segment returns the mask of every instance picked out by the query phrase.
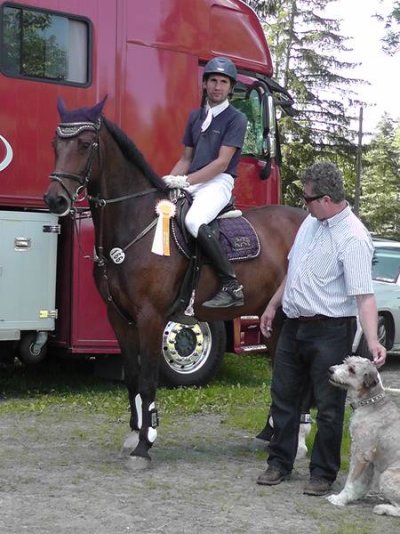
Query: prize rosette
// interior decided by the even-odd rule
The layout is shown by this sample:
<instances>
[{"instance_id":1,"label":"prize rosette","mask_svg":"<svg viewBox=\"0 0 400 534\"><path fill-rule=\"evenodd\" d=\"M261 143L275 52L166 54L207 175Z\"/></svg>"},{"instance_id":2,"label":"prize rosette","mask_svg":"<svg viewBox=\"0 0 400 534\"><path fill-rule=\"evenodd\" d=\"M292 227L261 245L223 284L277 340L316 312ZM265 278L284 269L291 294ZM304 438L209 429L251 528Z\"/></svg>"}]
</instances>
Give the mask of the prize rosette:
<instances>
[{"instance_id":1,"label":"prize rosette","mask_svg":"<svg viewBox=\"0 0 400 534\"><path fill-rule=\"evenodd\" d=\"M151 251L157 255L170 256L170 219L175 216L176 210L176 205L168 200L165 199L158 202L155 209L158 216L158 219Z\"/></svg>"}]
</instances>

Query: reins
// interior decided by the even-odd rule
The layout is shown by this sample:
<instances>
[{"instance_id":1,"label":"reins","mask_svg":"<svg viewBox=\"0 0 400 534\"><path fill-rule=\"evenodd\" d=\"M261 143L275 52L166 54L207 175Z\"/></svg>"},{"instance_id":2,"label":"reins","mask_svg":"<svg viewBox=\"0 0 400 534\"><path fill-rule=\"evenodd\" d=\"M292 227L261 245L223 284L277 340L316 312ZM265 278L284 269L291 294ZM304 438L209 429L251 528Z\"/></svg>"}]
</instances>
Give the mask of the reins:
<instances>
[{"instance_id":1,"label":"reins","mask_svg":"<svg viewBox=\"0 0 400 534\"><path fill-rule=\"evenodd\" d=\"M119 307L112 297L107 267L111 260L105 256L103 244L104 234L104 222L103 209L110 205L145 196L160 191L155 187L149 188L142 191L113 198L105 198L89 195L87 190L92 172L94 160L96 156L100 159L100 132L102 125L101 116L95 123L91 122L61 123L56 130L56 135L61 138L72 138L87 130L95 132L95 137L90 145L88 158L82 171L77 174L66 172L54 172L50 175L50 179L59 183L71 202L71 209L75 203L88 199L91 210L100 209L97 230L97 245L94 256L90 258L102 271L102 276L105 281L106 300L113 305L117 312L130 324L134 324L132 318ZM117 250L119 254L124 254L130 247L136 243L152 230L158 224L156 216L141 232L122 248L116 247L111 250ZM65 179L73 181L79 184L75 192L71 193L64 183ZM76 232L77 228L75 220L77 209L73 216ZM120 263L111 256L110 250L110 256L114 263ZM84 190L85 194L80 198L80 195ZM82 253L80 242L79 247Z\"/></svg>"},{"instance_id":2,"label":"reins","mask_svg":"<svg viewBox=\"0 0 400 534\"><path fill-rule=\"evenodd\" d=\"M95 132L95 137L89 148L89 154L85 165L82 171L78 174L65 172L54 172L50 174L50 179L59 183L71 202L72 207L76 202L83 201L86 197L93 209L97 209L104 208L108 205L117 203L141 197L158 191L158 188L151 188L138 192L108 199L97 196L92 196L87 193L87 187L89 183L95 157L99 154L100 141L99 137L102 124L101 116L96 122L84 122L62 123L56 128L56 135L63 139L67 139L75 137L85 131L91 131ZM103 266L108 260L104 255L103 238L104 218L100 215L98 238L99 245L96 255L92 260L100 266ZM126 245L120 250L125 251L147 234L157 224L157 217L151 223ZM64 178L78 183L80 185L72 195L64 182ZM85 190L85 195L81 198L78 196Z\"/></svg>"}]
</instances>

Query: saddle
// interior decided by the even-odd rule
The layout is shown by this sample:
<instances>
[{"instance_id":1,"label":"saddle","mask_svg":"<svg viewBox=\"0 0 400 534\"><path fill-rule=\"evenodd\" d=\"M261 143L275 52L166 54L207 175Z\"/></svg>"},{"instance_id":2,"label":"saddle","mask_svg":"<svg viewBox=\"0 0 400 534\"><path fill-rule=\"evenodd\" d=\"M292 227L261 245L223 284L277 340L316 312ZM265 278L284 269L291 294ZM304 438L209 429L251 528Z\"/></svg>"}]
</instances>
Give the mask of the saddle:
<instances>
[{"instance_id":1,"label":"saddle","mask_svg":"<svg viewBox=\"0 0 400 534\"><path fill-rule=\"evenodd\" d=\"M249 260L259 257L261 250L259 238L254 228L248 220L243 216L241 211L235 208L232 198L230 203L224 207L215 220L209 224L213 232L217 235L222 248L228 259L232 262ZM196 249L196 241L188 232L184 223L187 212L189 210L192 200L190 195L184 190L171 190L170 198L176 205L177 210L176 215L172 220L171 228L173 237L178 249L183 255L189 259L192 257Z\"/></svg>"},{"instance_id":2,"label":"saddle","mask_svg":"<svg viewBox=\"0 0 400 534\"><path fill-rule=\"evenodd\" d=\"M171 307L169 315L183 324L191 324L194 315L193 304L199 276L202 264L208 263L206 258L201 254L201 250L196 241L188 232L185 225L185 218L192 202L190 194L180 189L172 189L170 193L170 200L176 204L176 215L171 220L171 229L173 238L180 253L190 260L178 297ZM217 235L222 248L230 262L249 260L256 258L260 255L261 247L259 238L252 224L243 216L241 211L234 208L233 200L221 211L216 220L209 224L213 232Z\"/></svg>"}]
</instances>

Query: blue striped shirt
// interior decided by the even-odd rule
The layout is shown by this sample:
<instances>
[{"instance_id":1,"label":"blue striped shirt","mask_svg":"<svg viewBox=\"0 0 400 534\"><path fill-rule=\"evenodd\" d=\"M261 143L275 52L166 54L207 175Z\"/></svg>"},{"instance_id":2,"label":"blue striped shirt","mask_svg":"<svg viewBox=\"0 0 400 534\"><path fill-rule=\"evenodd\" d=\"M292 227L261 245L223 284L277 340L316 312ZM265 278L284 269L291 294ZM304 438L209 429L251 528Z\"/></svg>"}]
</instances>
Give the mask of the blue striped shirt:
<instances>
[{"instance_id":1,"label":"blue striped shirt","mask_svg":"<svg viewBox=\"0 0 400 534\"><path fill-rule=\"evenodd\" d=\"M327 220L320 221L310 215L304 221L300 228L288 257L289 261L288 275L282 301L283 312L290 318L320 314L332 317L356 316L357 312L355 295L373 294L372 275L372 261L374 248L370 234L348 205L344 210Z\"/></svg>"}]
</instances>

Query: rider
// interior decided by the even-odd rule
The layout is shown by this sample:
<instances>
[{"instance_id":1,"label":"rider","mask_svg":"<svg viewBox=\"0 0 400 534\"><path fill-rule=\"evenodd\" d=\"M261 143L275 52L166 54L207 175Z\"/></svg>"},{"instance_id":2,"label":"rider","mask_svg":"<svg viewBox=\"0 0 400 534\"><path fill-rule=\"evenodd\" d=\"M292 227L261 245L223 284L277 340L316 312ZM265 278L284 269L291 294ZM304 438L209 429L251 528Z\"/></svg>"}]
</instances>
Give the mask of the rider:
<instances>
[{"instance_id":1,"label":"rider","mask_svg":"<svg viewBox=\"0 0 400 534\"><path fill-rule=\"evenodd\" d=\"M186 216L185 224L191 235L197 239L202 249L213 265L222 286L214 298L202 304L210 308L224 308L232 306L240 306L244 304L243 288L239 283L229 261L208 224L215 219L223 208L230 202L247 124L247 117L229 103L237 77L237 70L232 61L223 57L217 57L210 60L205 66L203 74L203 100L206 105L191 112L183 138L184 149L182 155L171 171L171 175L163 176L164 180L170 188L186 188L193 198L193 202Z\"/></svg>"}]
</instances>

